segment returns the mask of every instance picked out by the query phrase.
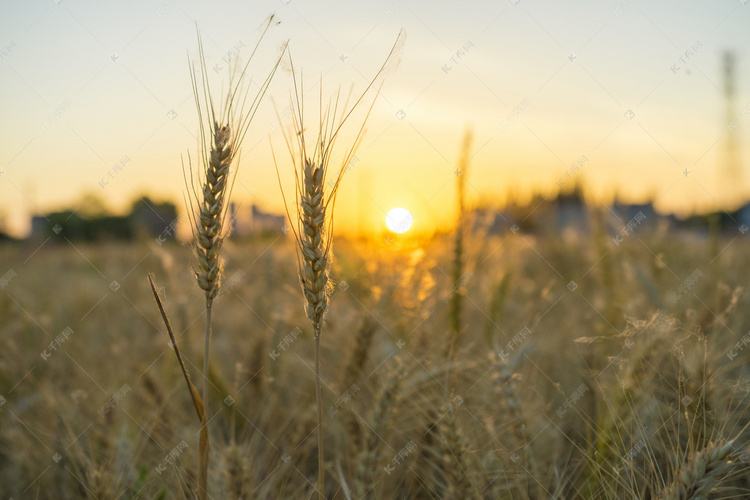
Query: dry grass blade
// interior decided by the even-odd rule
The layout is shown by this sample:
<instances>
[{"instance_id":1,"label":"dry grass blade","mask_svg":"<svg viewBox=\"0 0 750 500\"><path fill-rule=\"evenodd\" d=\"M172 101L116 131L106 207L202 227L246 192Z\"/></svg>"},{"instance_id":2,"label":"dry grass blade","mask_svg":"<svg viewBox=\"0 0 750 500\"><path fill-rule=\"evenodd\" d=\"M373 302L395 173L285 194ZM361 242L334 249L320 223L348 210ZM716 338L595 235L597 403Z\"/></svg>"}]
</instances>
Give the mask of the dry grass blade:
<instances>
[{"instance_id":1,"label":"dry grass blade","mask_svg":"<svg viewBox=\"0 0 750 500\"><path fill-rule=\"evenodd\" d=\"M148 278L154 297L161 314L169 335L172 346L185 379L193 402L197 412L200 421L203 417L203 403L199 393L191 381L178 347L176 341L172 328L159 294L155 286L153 279L153 275L149 272Z\"/></svg>"}]
</instances>

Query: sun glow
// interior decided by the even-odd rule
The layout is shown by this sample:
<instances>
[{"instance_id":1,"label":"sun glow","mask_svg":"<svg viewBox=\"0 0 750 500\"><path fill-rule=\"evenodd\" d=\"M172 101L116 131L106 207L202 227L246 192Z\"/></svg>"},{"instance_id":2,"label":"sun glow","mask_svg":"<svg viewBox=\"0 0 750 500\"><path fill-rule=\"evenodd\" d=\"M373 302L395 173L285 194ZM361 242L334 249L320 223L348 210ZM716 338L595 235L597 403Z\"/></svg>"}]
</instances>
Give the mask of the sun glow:
<instances>
[{"instance_id":1,"label":"sun glow","mask_svg":"<svg viewBox=\"0 0 750 500\"><path fill-rule=\"evenodd\" d=\"M403 233L407 231L411 228L413 221L413 216L409 211L403 208L394 208L387 213L386 218L386 226L392 231L396 233Z\"/></svg>"}]
</instances>

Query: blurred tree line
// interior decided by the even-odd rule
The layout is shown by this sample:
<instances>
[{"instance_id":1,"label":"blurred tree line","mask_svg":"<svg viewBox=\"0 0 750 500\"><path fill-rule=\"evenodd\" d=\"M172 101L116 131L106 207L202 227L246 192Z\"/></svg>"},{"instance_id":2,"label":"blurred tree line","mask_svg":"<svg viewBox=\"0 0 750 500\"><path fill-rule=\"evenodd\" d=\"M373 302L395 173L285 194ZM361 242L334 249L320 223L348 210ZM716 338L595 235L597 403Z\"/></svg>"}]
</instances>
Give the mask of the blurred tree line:
<instances>
[{"instance_id":1,"label":"blurred tree line","mask_svg":"<svg viewBox=\"0 0 750 500\"><path fill-rule=\"evenodd\" d=\"M86 199L79 209L56 212L32 217L31 238L53 238L62 240L66 238L72 241L131 240L138 238L158 238L160 242L174 240L178 218L176 205L169 202L157 202L147 197L140 197L132 203L129 213L125 215L113 215L108 213L105 206L98 198L93 197Z\"/></svg>"}]
</instances>

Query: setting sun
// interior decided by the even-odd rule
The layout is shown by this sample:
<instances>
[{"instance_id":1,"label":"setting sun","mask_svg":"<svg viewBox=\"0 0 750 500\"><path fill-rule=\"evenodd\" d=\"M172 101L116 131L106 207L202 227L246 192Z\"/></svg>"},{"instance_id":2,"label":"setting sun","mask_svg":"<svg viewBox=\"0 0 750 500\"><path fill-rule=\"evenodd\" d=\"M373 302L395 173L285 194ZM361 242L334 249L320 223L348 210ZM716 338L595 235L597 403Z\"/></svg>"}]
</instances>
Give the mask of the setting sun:
<instances>
[{"instance_id":1,"label":"setting sun","mask_svg":"<svg viewBox=\"0 0 750 500\"><path fill-rule=\"evenodd\" d=\"M409 211L403 208L394 208L387 213L386 218L386 226L392 231L396 233L403 233L407 231L411 228L413 221L413 216Z\"/></svg>"}]
</instances>

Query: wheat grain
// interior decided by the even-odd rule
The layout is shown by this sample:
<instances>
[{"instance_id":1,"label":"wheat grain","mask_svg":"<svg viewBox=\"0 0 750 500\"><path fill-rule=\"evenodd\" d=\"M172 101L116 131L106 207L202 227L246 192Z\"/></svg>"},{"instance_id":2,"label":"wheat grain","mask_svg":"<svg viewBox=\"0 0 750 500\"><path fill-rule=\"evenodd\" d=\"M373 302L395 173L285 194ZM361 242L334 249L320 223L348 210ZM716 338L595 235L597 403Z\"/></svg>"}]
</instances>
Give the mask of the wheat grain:
<instances>
[{"instance_id":1,"label":"wheat grain","mask_svg":"<svg viewBox=\"0 0 750 500\"><path fill-rule=\"evenodd\" d=\"M196 277L199 287L205 291L206 307L211 308L213 299L218 295L219 285L220 264L219 256L224 237L223 225L229 180L229 169L233 156L233 147L231 141L231 131L229 125L221 125L214 121L212 132L212 147L210 151L208 167L205 172L205 178L197 217L198 223L196 234L197 245L195 246L199 269L196 273Z\"/></svg>"}]
</instances>

